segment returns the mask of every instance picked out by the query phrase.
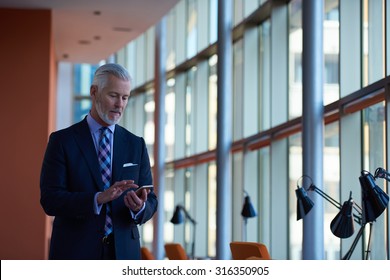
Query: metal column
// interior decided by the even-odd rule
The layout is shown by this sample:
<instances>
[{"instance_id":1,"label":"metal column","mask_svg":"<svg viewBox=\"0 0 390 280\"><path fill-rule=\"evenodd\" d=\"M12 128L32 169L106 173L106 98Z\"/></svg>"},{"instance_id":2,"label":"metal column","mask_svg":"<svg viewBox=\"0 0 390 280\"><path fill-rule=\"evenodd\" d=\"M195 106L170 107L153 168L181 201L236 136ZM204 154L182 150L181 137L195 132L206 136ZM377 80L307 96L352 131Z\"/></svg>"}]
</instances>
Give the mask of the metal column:
<instances>
[{"instance_id":1,"label":"metal column","mask_svg":"<svg viewBox=\"0 0 390 280\"><path fill-rule=\"evenodd\" d=\"M324 65L323 54L323 21L324 5L323 1L313 0L302 1L303 9L302 15L303 37L303 143L303 174L311 177L314 183L318 188L322 189L323 183L323 142L324 132L323 109L323 69ZM303 259L324 259L324 245L323 222L324 211L322 198L313 192L309 193L315 205L303 221Z\"/></svg>"},{"instance_id":2,"label":"metal column","mask_svg":"<svg viewBox=\"0 0 390 280\"><path fill-rule=\"evenodd\" d=\"M165 17L156 25L155 32L155 94L154 92L155 108L154 116L155 130L154 157L154 165L153 176L156 194L158 198L158 209L154 216L154 229L153 252L156 259L164 259L164 203L165 181L165 106L166 84L166 71L165 67L166 59L166 19Z\"/></svg>"},{"instance_id":3,"label":"metal column","mask_svg":"<svg viewBox=\"0 0 390 280\"><path fill-rule=\"evenodd\" d=\"M218 0L218 57L217 74L218 72L218 97L217 118L218 122L217 129L217 240L216 238L217 259L222 260L231 258L231 256L229 244L231 240L232 230L232 223L231 218L232 214L231 157L230 153L232 142L232 47L232 0Z\"/></svg>"}]
</instances>

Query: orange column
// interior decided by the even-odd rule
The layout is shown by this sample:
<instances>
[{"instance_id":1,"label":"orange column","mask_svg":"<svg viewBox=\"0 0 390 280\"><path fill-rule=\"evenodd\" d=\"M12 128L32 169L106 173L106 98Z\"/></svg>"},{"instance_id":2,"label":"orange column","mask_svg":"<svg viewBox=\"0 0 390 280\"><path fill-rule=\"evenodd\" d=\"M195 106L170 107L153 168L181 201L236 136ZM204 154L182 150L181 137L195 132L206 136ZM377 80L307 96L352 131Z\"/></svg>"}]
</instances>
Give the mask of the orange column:
<instances>
[{"instance_id":1,"label":"orange column","mask_svg":"<svg viewBox=\"0 0 390 280\"><path fill-rule=\"evenodd\" d=\"M47 236L48 220L39 203L40 193L39 186L40 170L49 132L53 130L54 116L56 67L53 47L52 32L52 14L50 10L34 10L0 9L0 93L1 107L0 114L1 118L0 155L0 200L1 225L0 236L0 259L47 259L48 240Z\"/></svg>"}]
</instances>

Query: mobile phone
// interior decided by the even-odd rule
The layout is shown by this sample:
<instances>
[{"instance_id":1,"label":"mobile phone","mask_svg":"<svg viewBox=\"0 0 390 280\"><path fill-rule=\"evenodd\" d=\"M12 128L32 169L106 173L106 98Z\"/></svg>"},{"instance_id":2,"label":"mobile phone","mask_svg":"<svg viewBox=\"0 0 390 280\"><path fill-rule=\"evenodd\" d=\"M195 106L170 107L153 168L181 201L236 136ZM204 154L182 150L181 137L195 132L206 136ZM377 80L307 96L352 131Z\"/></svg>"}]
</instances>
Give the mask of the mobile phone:
<instances>
[{"instance_id":1,"label":"mobile phone","mask_svg":"<svg viewBox=\"0 0 390 280\"><path fill-rule=\"evenodd\" d=\"M142 186L136 189L135 191L137 195L140 195L142 190L145 189L149 190L153 190L154 186L152 185L146 185Z\"/></svg>"}]
</instances>

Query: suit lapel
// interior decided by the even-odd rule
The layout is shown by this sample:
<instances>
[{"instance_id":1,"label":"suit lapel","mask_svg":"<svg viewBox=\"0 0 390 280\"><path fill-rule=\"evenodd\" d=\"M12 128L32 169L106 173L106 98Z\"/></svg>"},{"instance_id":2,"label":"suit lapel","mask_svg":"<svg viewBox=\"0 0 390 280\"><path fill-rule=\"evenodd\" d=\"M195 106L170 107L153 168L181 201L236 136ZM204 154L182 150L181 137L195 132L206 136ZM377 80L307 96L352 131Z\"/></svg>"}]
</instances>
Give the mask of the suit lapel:
<instances>
[{"instance_id":1,"label":"suit lapel","mask_svg":"<svg viewBox=\"0 0 390 280\"><path fill-rule=\"evenodd\" d=\"M114 141L114 152L113 156L112 177L112 182L116 182L120 177L122 171L123 165L125 162L127 153L125 149L126 149L127 145L126 146L125 136L122 129L121 130L119 126L116 126L115 130Z\"/></svg>"},{"instance_id":2,"label":"suit lapel","mask_svg":"<svg viewBox=\"0 0 390 280\"><path fill-rule=\"evenodd\" d=\"M97 186L100 191L103 191L104 188L102 179L98 160L94 144L90 130L86 119L85 119L75 127L75 137L81 151L89 167Z\"/></svg>"}]
</instances>

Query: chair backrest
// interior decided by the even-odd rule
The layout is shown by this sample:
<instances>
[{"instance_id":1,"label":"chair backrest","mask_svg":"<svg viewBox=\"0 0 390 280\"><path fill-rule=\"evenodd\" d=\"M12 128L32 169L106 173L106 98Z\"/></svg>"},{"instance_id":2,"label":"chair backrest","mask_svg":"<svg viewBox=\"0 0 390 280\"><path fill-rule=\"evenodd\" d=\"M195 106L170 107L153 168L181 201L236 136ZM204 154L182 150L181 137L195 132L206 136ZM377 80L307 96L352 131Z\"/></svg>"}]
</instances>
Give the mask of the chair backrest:
<instances>
[{"instance_id":1,"label":"chair backrest","mask_svg":"<svg viewBox=\"0 0 390 280\"><path fill-rule=\"evenodd\" d=\"M170 260L187 260L189 259L182 245L178 243L168 243L164 245L165 249L166 257Z\"/></svg>"},{"instance_id":2,"label":"chair backrest","mask_svg":"<svg viewBox=\"0 0 390 280\"><path fill-rule=\"evenodd\" d=\"M250 258L254 259L253 258L266 260L270 260L271 258L267 248L264 244L255 242L244 242L234 241L230 243L230 247L232 255L232 259L235 260L244 260Z\"/></svg>"},{"instance_id":3,"label":"chair backrest","mask_svg":"<svg viewBox=\"0 0 390 280\"><path fill-rule=\"evenodd\" d=\"M146 247L141 247L141 259L144 260L155 260L155 258L151 251Z\"/></svg>"}]
</instances>

